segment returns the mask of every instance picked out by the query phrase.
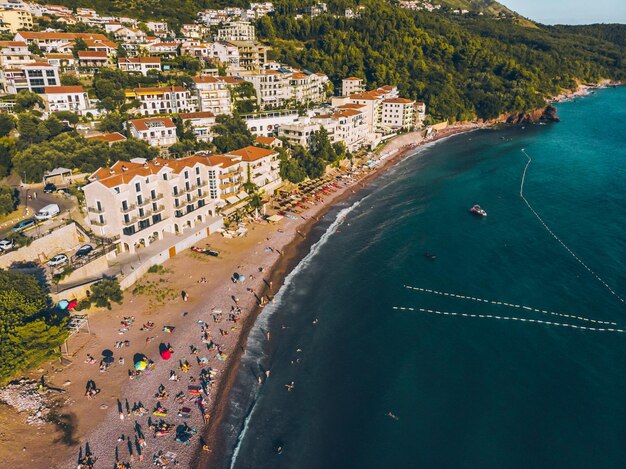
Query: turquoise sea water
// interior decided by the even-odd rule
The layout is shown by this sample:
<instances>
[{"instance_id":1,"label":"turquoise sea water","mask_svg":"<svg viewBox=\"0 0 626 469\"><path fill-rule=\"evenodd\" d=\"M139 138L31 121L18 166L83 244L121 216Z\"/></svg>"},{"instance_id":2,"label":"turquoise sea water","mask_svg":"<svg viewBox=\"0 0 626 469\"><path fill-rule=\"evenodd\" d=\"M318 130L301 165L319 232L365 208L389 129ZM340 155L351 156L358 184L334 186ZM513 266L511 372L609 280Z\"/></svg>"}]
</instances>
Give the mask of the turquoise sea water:
<instances>
[{"instance_id":1,"label":"turquoise sea water","mask_svg":"<svg viewBox=\"0 0 626 469\"><path fill-rule=\"evenodd\" d=\"M529 468L616 468L626 466L626 334L603 333L504 320L451 317L392 309L401 306L536 319L581 325L591 324L529 311L405 290L405 284L626 324L626 307L551 237L519 197L521 175L526 163L522 148L534 159L527 172L524 194L554 232L621 296L626 296L626 88L599 91L592 96L558 106L561 124L483 131L458 136L423 149L374 182L363 201L349 200L333 210L316 230L325 235L312 254L288 280L275 306L267 308L252 333L223 431L229 435L229 464L236 468ZM477 202L489 212L486 220L471 216L467 210ZM271 368L271 376L261 389L255 383L260 368ZM434 261L423 257L426 250L438 256ZM266 330L271 330L272 342L263 340ZM296 387L289 393L284 385L293 381Z\"/></svg>"}]
</instances>

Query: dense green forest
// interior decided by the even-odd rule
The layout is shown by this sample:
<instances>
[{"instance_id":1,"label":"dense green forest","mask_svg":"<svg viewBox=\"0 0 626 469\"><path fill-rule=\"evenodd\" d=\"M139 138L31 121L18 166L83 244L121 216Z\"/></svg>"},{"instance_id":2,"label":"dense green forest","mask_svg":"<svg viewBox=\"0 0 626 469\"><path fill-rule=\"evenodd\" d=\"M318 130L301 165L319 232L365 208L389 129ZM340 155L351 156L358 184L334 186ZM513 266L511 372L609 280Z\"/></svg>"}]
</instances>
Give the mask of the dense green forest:
<instances>
[{"instance_id":1,"label":"dense green forest","mask_svg":"<svg viewBox=\"0 0 626 469\"><path fill-rule=\"evenodd\" d=\"M626 53L619 43L620 34L611 32L611 26L594 25L586 28L529 26L521 25L517 18L502 19L475 15L451 15L403 10L381 0L372 0L359 19L348 19L331 14L310 18L295 19L295 13L301 9L301 2L294 0L282 0L274 16L262 18L258 23L259 33L273 44L273 57L291 65L324 71L338 87L342 78L353 75L364 78L370 88L388 84L398 84L401 94L427 102L429 113L437 120L448 118L463 120L475 117L493 118L503 113L526 111L543 105L546 98L575 87L578 82L596 82L603 78L623 79L626 75L624 67Z\"/></svg>"}]
</instances>

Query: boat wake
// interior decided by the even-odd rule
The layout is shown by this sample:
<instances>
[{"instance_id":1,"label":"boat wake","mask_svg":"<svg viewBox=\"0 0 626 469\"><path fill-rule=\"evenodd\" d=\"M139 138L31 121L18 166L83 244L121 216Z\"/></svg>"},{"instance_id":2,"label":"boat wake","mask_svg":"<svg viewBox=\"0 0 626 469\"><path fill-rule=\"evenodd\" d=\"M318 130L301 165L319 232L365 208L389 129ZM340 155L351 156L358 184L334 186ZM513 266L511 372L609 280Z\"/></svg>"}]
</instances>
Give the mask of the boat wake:
<instances>
[{"instance_id":1,"label":"boat wake","mask_svg":"<svg viewBox=\"0 0 626 469\"><path fill-rule=\"evenodd\" d=\"M243 360L247 366L245 368L255 367L259 369L266 357L263 351L266 340L267 329L271 316L281 306L284 295L288 293L293 282L297 275L305 269L330 238L344 222L348 214L360 205L369 196L367 196L338 212L334 220L317 242L313 244L307 254L285 278L283 284L270 304L266 306L262 313L258 317L254 326L250 333ZM262 387L257 387L251 399L251 403L244 419L236 440L230 461L229 468L234 468L243 441L249 429L249 424L256 408L256 404ZM242 408L237 403L230 401L232 405L236 408Z\"/></svg>"}]
</instances>

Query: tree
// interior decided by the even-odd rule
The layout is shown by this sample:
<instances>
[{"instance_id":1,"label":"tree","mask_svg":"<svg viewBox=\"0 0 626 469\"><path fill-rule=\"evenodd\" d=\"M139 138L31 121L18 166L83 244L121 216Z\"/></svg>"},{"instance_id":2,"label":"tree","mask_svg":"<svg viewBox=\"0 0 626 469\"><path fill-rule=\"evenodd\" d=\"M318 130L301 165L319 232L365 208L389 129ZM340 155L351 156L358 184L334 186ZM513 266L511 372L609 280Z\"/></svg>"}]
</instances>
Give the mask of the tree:
<instances>
[{"instance_id":1,"label":"tree","mask_svg":"<svg viewBox=\"0 0 626 469\"><path fill-rule=\"evenodd\" d=\"M31 110L37 107L43 108L44 104L43 99L37 94L27 90L22 90L17 93L16 98L16 103L14 108L15 112L19 113L24 111Z\"/></svg>"},{"instance_id":2,"label":"tree","mask_svg":"<svg viewBox=\"0 0 626 469\"><path fill-rule=\"evenodd\" d=\"M88 49L86 42L80 37L79 37L75 39L74 44L72 48L72 52L75 58L78 59L79 54L77 54L81 51L84 51Z\"/></svg>"},{"instance_id":3,"label":"tree","mask_svg":"<svg viewBox=\"0 0 626 469\"><path fill-rule=\"evenodd\" d=\"M55 114L51 114L44 122L45 127L48 133L48 138L52 138L58 135L65 130L65 126L64 125Z\"/></svg>"},{"instance_id":4,"label":"tree","mask_svg":"<svg viewBox=\"0 0 626 469\"><path fill-rule=\"evenodd\" d=\"M124 128L125 118L120 113L114 112L109 112L102 118L98 124L98 130L105 132L118 132L122 133L126 130Z\"/></svg>"},{"instance_id":5,"label":"tree","mask_svg":"<svg viewBox=\"0 0 626 469\"><path fill-rule=\"evenodd\" d=\"M231 88L231 93L235 108L235 112L238 114L249 114L258 111L258 106L256 92L254 86L251 82L243 81Z\"/></svg>"},{"instance_id":6,"label":"tree","mask_svg":"<svg viewBox=\"0 0 626 469\"><path fill-rule=\"evenodd\" d=\"M0 137L8 136L15 127L15 119L10 115L6 113L0 113Z\"/></svg>"},{"instance_id":7,"label":"tree","mask_svg":"<svg viewBox=\"0 0 626 469\"><path fill-rule=\"evenodd\" d=\"M66 86L81 86L82 84L80 78L75 75L69 74L64 74L60 76L61 84L61 85Z\"/></svg>"},{"instance_id":8,"label":"tree","mask_svg":"<svg viewBox=\"0 0 626 469\"><path fill-rule=\"evenodd\" d=\"M111 302L121 303L123 299L123 295L118 280L114 278L106 278L101 281L93 285L90 300L93 303L98 307L105 307L110 310L112 306Z\"/></svg>"},{"instance_id":9,"label":"tree","mask_svg":"<svg viewBox=\"0 0 626 469\"><path fill-rule=\"evenodd\" d=\"M31 54L38 56L44 56L44 55L43 51L40 48L37 43L33 42L32 42L28 45L28 49Z\"/></svg>"},{"instance_id":10,"label":"tree","mask_svg":"<svg viewBox=\"0 0 626 469\"><path fill-rule=\"evenodd\" d=\"M19 192L15 189L5 185L0 185L0 215L5 215L14 211L17 207L19 203Z\"/></svg>"},{"instance_id":11,"label":"tree","mask_svg":"<svg viewBox=\"0 0 626 469\"><path fill-rule=\"evenodd\" d=\"M213 128L214 137L213 143L218 152L224 153L249 146L254 143L254 138L243 119L236 115L232 116L224 115L218 115L216 118L216 123Z\"/></svg>"},{"instance_id":12,"label":"tree","mask_svg":"<svg viewBox=\"0 0 626 469\"><path fill-rule=\"evenodd\" d=\"M337 157L335 150L330 141L326 129L322 126L319 131L315 131L312 136L311 153L314 157L323 161L326 163L331 163L335 161Z\"/></svg>"},{"instance_id":13,"label":"tree","mask_svg":"<svg viewBox=\"0 0 626 469\"><path fill-rule=\"evenodd\" d=\"M79 117L76 113L69 111L58 111L54 114L59 120L63 121L67 121L70 125L76 125L79 121Z\"/></svg>"},{"instance_id":14,"label":"tree","mask_svg":"<svg viewBox=\"0 0 626 469\"><path fill-rule=\"evenodd\" d=\"M0 177L4 177L8 175L13 165L12 160L17 150L16 145L16 139L9 137L0 137Z\"/></svg>"}]
</instances>

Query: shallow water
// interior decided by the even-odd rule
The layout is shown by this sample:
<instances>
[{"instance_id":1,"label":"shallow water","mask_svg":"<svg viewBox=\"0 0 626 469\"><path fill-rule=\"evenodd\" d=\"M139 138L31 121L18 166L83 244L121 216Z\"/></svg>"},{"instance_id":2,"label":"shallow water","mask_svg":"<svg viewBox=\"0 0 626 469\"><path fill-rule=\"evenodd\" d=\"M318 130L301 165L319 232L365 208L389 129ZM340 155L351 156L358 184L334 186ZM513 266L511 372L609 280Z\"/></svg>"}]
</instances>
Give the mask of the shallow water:
<instances>
[{"instance_id":1,"label":"shallow water","mask_svg":"<svg viewBox=\"0 0 626 469\"><path fill-rule=\"evenodd\" d=\"M626 411L624 407L626 334L574 330L566 327L492 319L452 317L392 309L403 306L455 312L519 317L589 326L589 323L503 306L407 290L405 284L626 324L626 307L551 237L519 196L521 177L526 161L522 148L533 158L525 179L524 195L559 238L623 297L626 293L626 87L600 91L587 98L559 105L560 124L464 134L420 150L373 183L361 203L349 199L329 213L315 231L327 232L310 257L289 278L276 303L264 311L250 337L247 351L231 401L231 414L223 425L232 451L224 465L240 468L508 467L623 467L626 461ZM467 210L477 202L489 212L485 220L471 216ZM256 377L264 368L272 368L269 380L259 390ZM425 258L425 250L437 255L436 261ZM296 387L289 393L284 385L293 381ZM265 341L266 330L271 330L272 342Z\"/></svg>"}]
</instances>

